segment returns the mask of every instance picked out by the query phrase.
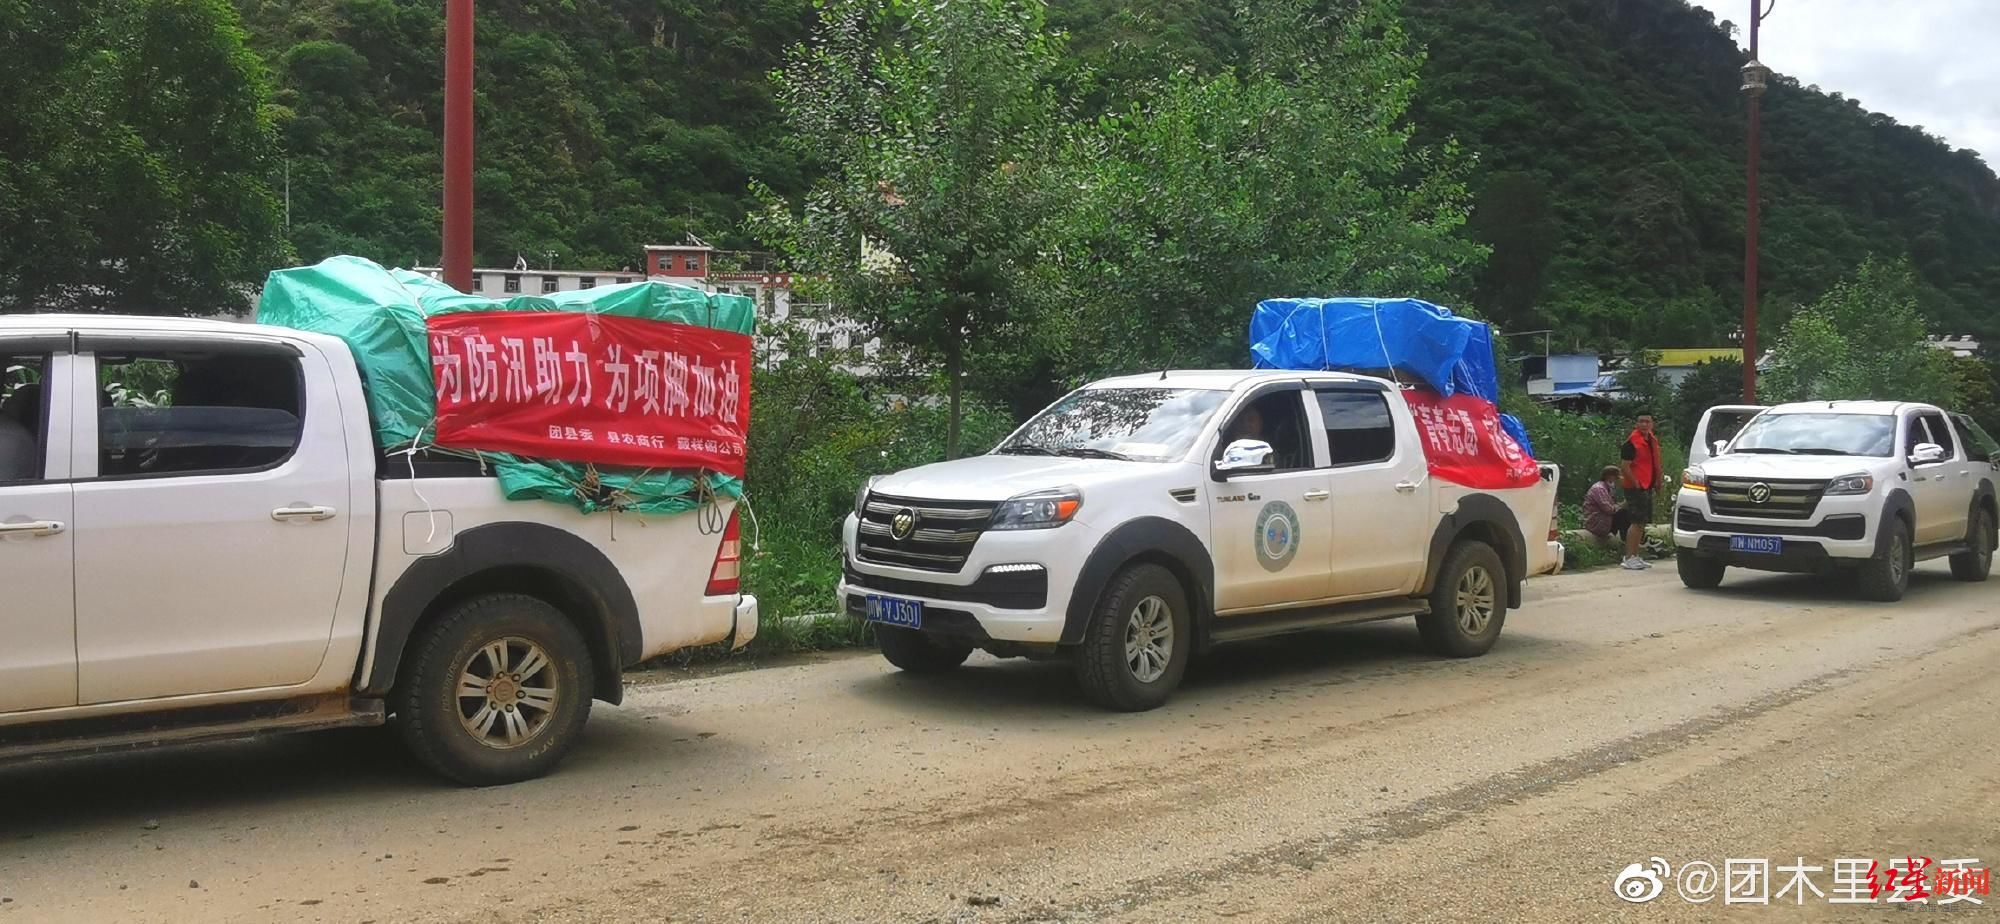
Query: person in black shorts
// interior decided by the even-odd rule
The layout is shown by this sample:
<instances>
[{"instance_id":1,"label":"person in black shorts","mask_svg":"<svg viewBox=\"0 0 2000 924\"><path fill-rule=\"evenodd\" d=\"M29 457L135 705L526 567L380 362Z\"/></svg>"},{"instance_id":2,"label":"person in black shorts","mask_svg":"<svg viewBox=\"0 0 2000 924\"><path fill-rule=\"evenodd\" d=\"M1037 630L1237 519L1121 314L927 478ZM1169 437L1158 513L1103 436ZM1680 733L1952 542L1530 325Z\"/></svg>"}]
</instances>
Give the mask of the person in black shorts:
<instances>
[{"instance_id":1,"label":"person in black shorts","mask_svg":"<svg viewBox=\"0 0 2000 924\"><path fill-rule=\"evenodd\" d=\"M1637 555L1647 527L1653 515L1653 496L1663 482L1661 453L1655 432L1653 416L1649 412L1638 415L1634 429L1620 450L1625 519L1625 555L1622 567L1628 570L1643 570L1651 566Z\"/></svg>"}]
</instances>

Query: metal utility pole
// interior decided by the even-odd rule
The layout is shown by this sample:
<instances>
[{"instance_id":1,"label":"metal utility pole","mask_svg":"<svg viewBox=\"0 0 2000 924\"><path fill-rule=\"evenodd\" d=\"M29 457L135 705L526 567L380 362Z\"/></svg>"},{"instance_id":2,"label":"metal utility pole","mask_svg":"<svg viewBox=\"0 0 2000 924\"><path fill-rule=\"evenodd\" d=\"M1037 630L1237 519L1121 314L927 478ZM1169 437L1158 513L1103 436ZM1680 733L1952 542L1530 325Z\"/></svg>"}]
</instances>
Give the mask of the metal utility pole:
<instances>
[{"instance_id":1,"label":"metal utility pole","mask_svg":"<svg viewBox=\"0 0 2000 924\"><path fill-rule=\"evenodd\" d=\"M446 33L444 127L443 282L462 292L472 291L473 219L473 150L474 128L473 93L474 0L446 0Z\"/></svg>"},{"instance_id":2,"label":"metal utility pole","mask_svg":"<svg viewBox=\"0 0 2000 924\"><path fill-rule=\"evenodd\" d=\"M1742 384L1745 403L1754 403L1756 399L1758 350L1756 333L1757 307L1759 200L1757 180L1760 145L1760 100L1766 88L1770 71L1758 60L1758 35L1760 22L1775 7L1775 0L1750 0L1751 14L1749 25L1749 62L1742 67L1743 82L1741 88L1747 99L1747 209L1742 332L1743 367Z\"/></svg>"}]
</instances>

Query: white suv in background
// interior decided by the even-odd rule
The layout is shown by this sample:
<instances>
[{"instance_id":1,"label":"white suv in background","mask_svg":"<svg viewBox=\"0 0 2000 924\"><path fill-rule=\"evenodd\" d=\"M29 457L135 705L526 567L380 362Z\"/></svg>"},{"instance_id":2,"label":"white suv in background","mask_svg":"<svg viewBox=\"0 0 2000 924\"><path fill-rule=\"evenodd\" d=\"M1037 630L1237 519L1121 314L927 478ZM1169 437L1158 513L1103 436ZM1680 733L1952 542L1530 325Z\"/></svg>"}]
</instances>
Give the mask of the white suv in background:
<instances>
[{"instance_id":1,"label":"white suv in background","mask_svg":"<svg viewBox=\"0 0 2000 924\"><path fill-rule=\"evenodd\" d=\"M1799 573L1854 572L1863 597L1886 601L1901 599L1915 561L1949 556L1954 576L1976 582L1987 577L1995 544L1995 468L2000 449L1971 419L1925 404L1872 401L1838 401L1779 405L1759 412L1731 440L1712 444L1713 456L1687 470L1677 500L1674 532L1680 578L1690 589L1717 587L1728 567Z\"/></svg>"}]
</instances>

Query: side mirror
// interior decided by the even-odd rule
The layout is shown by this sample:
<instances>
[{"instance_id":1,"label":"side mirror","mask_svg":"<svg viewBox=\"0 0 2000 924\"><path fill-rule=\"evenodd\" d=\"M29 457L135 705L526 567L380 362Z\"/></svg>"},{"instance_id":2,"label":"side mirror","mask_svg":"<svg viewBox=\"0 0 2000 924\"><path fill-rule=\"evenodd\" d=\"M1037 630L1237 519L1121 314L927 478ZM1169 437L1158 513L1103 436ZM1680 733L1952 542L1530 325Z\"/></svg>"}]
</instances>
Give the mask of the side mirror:
<instances>
[{"instance_id":1,"label":"side mirror","mask_svg":"<svg viewBox=\"0 0 2000 924\"><path fill-rule=\"evenodd\" d=\"M1712 444L1712 455L1718 456L1724 454L1726 448L1728 444L1729 440L1717 439Z\"/></svg>"},{"instance_id":2,"label":"side mirror","mask_svg":"<svg viewBox=\"0 0 2000 924\"><path fill-rule=\"evenodd\" d=\"M1911 453L1910 462L1913 466L1918 466L1943 462L1945 455L1945 451L1941 445L1926 442L1918 444Z\"/></svg>"},{"instance_id":3,"label":"side mirror","mask_svg":"<svg viewBox=\"0 0 2000 924\"><path fill-rule=\"evenodd\" d=\"M1214 470L1217 474L1251 473L1272 470L1270 458L1273 450L1269 443L1260 440L1240 439L1232 442L1226 447L1220 460L1215 463Z\"/></svg>"}]
</instances>

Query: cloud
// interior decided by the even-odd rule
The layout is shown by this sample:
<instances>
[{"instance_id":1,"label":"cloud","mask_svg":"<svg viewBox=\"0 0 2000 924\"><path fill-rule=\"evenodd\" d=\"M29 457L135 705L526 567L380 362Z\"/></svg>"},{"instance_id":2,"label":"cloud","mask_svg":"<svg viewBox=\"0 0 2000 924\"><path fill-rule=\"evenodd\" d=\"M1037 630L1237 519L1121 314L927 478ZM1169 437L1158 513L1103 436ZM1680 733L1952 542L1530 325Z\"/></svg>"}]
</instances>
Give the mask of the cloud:
<instances>
[{"instance_id":1,"label":"cloud","mask_svg":"<svg viewBox=\"0 0 2000 924\"><path fill-rule=\"evenodd\" d=\"M1927 0L1892 3L1881 0L1779 0L1759 29L1759 58L1773 70L1830 93L1838 92L1905 125L1920 126L1954 146L1979 151L1989 165L2000 167L2000 58L1992 47L2000 35L2000 2L1989 0ZM1719 20L1738 24L1738 44L1747 45L1751 0L1689 0L1692 5L1709 10Z\"/></svg>"}]
</instances>

